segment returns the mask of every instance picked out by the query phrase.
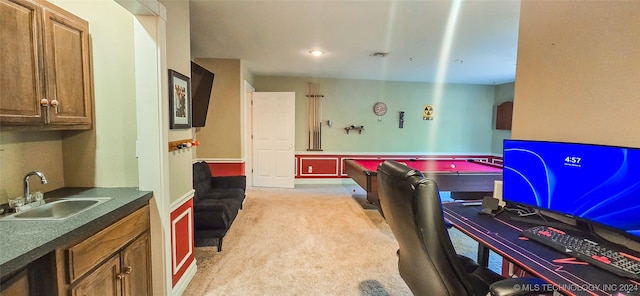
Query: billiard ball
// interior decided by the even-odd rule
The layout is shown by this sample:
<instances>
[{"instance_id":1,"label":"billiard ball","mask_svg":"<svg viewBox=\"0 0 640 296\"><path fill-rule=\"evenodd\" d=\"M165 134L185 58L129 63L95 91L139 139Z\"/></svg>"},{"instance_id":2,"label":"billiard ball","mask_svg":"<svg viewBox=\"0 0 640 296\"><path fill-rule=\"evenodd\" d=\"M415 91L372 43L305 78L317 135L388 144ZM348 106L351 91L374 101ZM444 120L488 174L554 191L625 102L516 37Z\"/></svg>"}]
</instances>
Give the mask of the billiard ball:
<instances>
[{"instance_id":1,"label":"billiard ball","mask_svg":"<svg viewBox=\"0 0 640 296\"><path fill-rule=\"evenodd\" d=\"M455 164L451 164L450 166L451 168L455 168L456 167Z\"/></svg>"}]
</instances>

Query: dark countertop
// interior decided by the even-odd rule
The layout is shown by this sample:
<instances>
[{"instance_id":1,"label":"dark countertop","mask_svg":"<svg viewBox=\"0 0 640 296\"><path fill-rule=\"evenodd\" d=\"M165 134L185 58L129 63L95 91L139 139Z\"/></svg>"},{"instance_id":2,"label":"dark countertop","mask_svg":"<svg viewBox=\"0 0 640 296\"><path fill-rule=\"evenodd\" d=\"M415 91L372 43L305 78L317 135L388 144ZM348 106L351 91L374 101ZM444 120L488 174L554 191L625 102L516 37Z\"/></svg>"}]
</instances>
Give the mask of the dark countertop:
<instances>
[{"instance_id":1,"label":"dark countertop","mask_svg":"<svg viewBox=\"0 0 640 296\"><path fill-rule=\"evenodd\" d=\"M123 218L137 209L147 204L152 195L152 191L141 191L136 188L63 188L54 191L45 193L44 198L65 197L73 196L82 197L111 197L112 199L85 211L62 220L18 220L0 219L0 279L23 268L28 264L60 247L93 234Z\"/></svg>"}]
</instances>

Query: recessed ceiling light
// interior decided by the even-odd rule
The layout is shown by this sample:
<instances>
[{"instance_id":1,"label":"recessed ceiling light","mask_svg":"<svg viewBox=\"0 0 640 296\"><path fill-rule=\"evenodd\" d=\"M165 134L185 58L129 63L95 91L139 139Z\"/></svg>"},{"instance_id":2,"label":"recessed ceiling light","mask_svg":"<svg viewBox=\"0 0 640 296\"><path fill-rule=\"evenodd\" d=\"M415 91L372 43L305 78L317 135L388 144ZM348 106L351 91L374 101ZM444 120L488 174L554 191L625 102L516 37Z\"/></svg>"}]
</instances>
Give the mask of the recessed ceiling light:
<instances>
[{"instance_id":1,"label":"recessed ceiling light","mask_svg":"<svg viewBox=\"0 0 640 296\"><path fill-rule=\"evenodd\" d=\"M309 53L314 56L320 56L325 54L325 52L321 50L310 50Z\"/></svg>"}]
</instances>

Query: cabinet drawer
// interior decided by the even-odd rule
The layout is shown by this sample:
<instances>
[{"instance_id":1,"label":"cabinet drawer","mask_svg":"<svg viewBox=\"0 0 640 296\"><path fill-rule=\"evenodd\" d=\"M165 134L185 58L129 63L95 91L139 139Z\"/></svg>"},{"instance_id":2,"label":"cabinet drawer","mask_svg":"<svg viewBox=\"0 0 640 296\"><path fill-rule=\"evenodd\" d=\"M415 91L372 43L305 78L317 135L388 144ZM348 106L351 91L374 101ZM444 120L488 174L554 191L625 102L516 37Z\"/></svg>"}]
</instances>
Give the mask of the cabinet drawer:
<instances>
[{"instance_id":1,"label":"cabinet drawer","mask_svg":"<svg viewBox=\"0 0 640 296\"><path fill-rule=\"evenodd\" d=\"M116 253L139 235L149 229L150 225L150 219L149 206L147 205L101 231L67 250L68 254L69 282L73 282L76 279L82 276L103 261Z\"/></svg>"}]
</instances>

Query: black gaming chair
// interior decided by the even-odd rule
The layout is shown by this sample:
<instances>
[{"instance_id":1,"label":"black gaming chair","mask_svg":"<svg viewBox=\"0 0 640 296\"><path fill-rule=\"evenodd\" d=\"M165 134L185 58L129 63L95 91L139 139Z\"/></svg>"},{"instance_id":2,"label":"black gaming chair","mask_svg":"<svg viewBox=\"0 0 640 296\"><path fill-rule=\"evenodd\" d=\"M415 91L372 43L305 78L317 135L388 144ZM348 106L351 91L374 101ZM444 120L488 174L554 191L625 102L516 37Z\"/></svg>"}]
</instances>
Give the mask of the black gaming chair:
<instances>
[{"instance_id":1,"label":"black gaming chair","mask_svg":"<svg viewBox=\"0 0 640 296\"><path fill-rule=\"evenodd\" d=\"M395 161L389 160L379 165L377 171L379 200L386 220L399 244L398 257L399 273L414 295L436 295L440 296L485 295L489 293L491 285L491 295L525 295L524 291L513 290L514 284L543 284L543 280L527 278L506 279L486 268L479 265L470 258L456 254L445 225L438 188L433 180L425 179L422 173Z\"/></svg>"}]
</instances>

